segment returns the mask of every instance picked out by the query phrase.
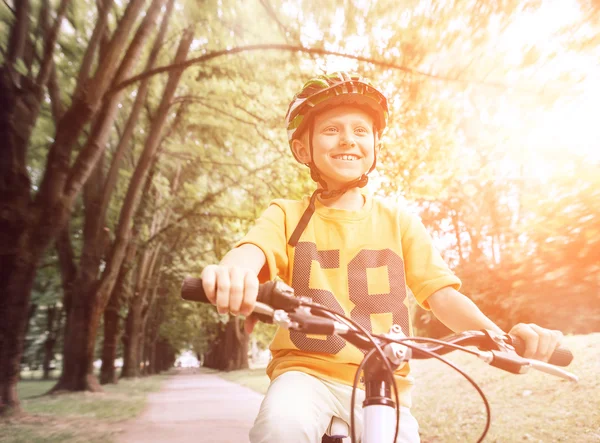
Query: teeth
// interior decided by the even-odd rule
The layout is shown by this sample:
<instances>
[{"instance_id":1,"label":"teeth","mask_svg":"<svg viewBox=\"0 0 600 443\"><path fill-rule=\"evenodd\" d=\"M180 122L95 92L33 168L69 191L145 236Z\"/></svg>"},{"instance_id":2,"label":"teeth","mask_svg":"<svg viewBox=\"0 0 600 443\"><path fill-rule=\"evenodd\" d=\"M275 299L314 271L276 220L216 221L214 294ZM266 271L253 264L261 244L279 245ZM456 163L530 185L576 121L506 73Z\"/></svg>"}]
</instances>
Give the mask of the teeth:
<instances>
[{"instance_id":1,"label":"teeth","mask_svg":"<svg viewBox=\"0 0 600 443\"><path fill-rule=\"evenodd\" d=\"M335 159L349 160L350 161L355 160L359 157L352 155L337 155L339 156L334 156Z\"/></svg>"}]
</instances>

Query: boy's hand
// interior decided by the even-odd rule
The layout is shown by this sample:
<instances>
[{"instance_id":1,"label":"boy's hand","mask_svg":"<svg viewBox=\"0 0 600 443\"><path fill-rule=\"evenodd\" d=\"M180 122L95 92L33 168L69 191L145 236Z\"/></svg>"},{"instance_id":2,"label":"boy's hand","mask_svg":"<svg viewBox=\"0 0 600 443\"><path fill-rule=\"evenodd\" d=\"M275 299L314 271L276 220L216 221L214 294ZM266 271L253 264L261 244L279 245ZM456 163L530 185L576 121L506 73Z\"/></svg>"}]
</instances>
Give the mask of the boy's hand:
<instances>
[{"instance_id":1,"label":"boy's hand","mask_svg":"<svg viewBox=\"0 0 600 443\"><path fill-rule=\"evenodd\" d=\"M256 274L250 269L235 266L209 265L203 271L201 276L202 280L202 286L209 301L216 306L219 313L224 314L230 313L234 315L242 314L248 316L254 308L258 292L259 282Z\"/></svg>"},{"instance_id":2,"label":"boy's hand","mask_svg":"<svg viewBox=\"0 0 600 443\"><path fill-rule=\"evenodd\" d=\"M524 340L526 345L523 357L527 358L531 358L542 361L547 362L554 351L561 343L563 336L562 332L557 330L551 330L543 328L535 324L527 324L519 323L510 330L509 334L520 337Z\"/></svg>"}]
</instances>

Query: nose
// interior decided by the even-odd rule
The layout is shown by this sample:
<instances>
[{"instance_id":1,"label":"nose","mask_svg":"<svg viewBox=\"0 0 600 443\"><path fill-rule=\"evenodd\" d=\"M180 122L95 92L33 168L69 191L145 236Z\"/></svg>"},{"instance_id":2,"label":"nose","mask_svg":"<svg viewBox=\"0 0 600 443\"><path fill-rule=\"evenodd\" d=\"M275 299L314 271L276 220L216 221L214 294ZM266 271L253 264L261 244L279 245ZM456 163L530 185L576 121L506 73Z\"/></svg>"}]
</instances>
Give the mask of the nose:
<instances>
[{"instance_id":1,"label":"nose","mask_svg":"<svg viewBox=\"0 0 600 443\"><path fill-rule=\"evenodd\" d=\"M342 137L340 142L342 146L347 146L351 147L356 145L356 143L354 139L351 134L344 134Z\"/></svg>"}]
</instances>

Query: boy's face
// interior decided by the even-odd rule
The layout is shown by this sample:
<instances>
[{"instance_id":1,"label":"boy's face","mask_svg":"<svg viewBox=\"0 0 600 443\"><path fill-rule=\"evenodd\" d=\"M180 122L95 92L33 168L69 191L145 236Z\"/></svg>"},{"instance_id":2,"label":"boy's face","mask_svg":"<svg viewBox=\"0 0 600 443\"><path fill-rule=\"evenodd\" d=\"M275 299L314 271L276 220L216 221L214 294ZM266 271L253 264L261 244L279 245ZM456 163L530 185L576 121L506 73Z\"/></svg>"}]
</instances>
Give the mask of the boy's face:
<instances>
[{"instance_id":1,"label":"boy's face","mask_svg":"<svg viewBox=\"0 0 600 443\"><path fill-rule=\"evenodd\" d=\"M373 118L367 113L356 107L344 105L320 113L315 117L313 135L313 161L320 172L322 177L327 183L330 189L336 189L368 172L373 164L375 153L375 143ZM306 164L310 161L310 151L307 130L303 137L294 141L293 148L299 160Z\"/></svg>"}]
</instances>

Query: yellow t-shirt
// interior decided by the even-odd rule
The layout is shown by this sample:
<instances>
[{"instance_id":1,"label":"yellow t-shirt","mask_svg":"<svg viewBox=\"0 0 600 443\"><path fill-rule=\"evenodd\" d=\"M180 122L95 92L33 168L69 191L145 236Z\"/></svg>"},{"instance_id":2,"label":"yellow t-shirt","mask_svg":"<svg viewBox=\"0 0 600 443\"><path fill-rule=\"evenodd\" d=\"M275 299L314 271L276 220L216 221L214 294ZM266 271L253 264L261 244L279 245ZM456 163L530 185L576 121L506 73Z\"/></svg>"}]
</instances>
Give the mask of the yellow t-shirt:
<instances>
[{"instance_id":1,"label":"yellow t-shirt","mask_svg":"<svg viewBox=\"0 0 600 443\"><path fill-rule=\"evenodd\" d=\"M411 335L411 320L409 315L406 285L410 288L419 304L428 309L426 300L432 293L446 286L460 287L460 281L450 270L439 254L420 220L406 210L365 195L365 203L360 210L350 211L326 207L317 200L315 212L295 247L288 246L288 241L309 202L308 196L301 201L285 200L274 200L239 244L254 244L264 252L267 263L259 275L261 281L271 280L278 276L294 289L295 295L311 297L315 301L348 316L373 333L386 333L394 323L400 325L406 335ZM314 336L279 328L270 347L273 357L266 372L272 380L286 371L294 370L352 385L358 365L364 356L362 352L338 336ZM396 379L402 404L410 408L410 389L413 382L407 365L397 372Z\"/></svg>"}]
</instances>

